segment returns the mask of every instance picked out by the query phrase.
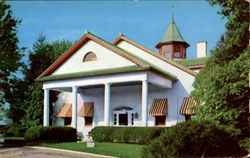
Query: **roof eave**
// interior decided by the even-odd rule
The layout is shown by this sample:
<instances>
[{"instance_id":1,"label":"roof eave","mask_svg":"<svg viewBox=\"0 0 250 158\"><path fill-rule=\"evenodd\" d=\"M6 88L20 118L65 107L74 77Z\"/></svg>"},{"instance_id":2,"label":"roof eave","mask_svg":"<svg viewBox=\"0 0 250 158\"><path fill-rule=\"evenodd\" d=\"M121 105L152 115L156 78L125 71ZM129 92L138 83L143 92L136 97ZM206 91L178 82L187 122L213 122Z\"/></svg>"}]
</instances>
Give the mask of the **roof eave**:
<instances>
[{"instance_id":1,"label":"roof eave","mask_svg":"<svg viewBox=\"0 0 250 158\"><path fill-rule=\"evenodd\" d=\"M190 69L200 69L206 67L206 65L204 64L200 64L198 65L194 65L186 66Z\"/></svg>"},{"instance_id":2,"label":"roof eave","mask_svg":"<svg viewBox=\"0 0 250 158\"><path fill-rule=\"evenodd\" d=\"M161 42L159 43L155 46L158 50L160 46L161 48L162 45L171 44L184 44L186 47L187 48L190 46L187 42L183 41L168 41L164 42Z\"/></svg>"},{"instance_id":3,"label":"roof eave","mask_svg":"<svg viewBox=\"0 0 250 158\"><path fill-rule=\"evenodd\" d=\"M123 72L116 72L103 74L99 74L84 76L78 76L70 77L66 77L51 79L44 79L44 81L41 77L41 79L36 79L36 81L41 82L55 81L62 80L77 79L84 78L88 78L102 76L116 75L121 74L137 73L140 72L149 72L154 73L163 77L174 82L178 79L171 76L166 75L154 69L150 68L148 69L142 70L138 70Z\"/></svg>"}]
</instances>

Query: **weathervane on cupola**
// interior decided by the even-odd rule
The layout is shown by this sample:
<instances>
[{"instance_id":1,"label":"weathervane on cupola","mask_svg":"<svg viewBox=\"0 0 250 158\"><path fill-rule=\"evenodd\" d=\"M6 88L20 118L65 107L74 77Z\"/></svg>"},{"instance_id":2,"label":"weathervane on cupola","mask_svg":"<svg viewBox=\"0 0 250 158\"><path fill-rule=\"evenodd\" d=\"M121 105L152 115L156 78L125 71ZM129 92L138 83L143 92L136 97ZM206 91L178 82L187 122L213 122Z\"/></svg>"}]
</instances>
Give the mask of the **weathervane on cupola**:
<instances>
[{"instance_id":1,"label":"weathervane on cupola","mask_svg":"<svg viewBox=\"0 0 250 158\"><path fill-rule=\"evenodd\" d=\"M167 57L165 58L173 59L177 59L175 60L181 59L185 59L186 57L186 48L190 47L189 46L189 44L184 40L179 31L175 23L174 18L174 6L172 6L172 13L171 20L170 24L161 41L156 46L156 47L161 55Z\"/></svg>"}]
</instances>

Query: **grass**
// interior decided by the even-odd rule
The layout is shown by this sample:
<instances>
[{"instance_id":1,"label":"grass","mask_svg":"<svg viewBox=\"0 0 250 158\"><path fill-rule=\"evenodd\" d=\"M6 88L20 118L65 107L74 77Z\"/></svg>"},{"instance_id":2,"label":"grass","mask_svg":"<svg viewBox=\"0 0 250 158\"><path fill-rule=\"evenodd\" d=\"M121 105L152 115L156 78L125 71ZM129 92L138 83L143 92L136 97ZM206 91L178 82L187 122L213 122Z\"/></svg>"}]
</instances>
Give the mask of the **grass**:
<instances>
[{"instance_id":1,"label":"grass","mask_svg":"<svg viewBox=\"0 0 250 158\"><path fill-rule=\"evenodd\" d=\"M13 140L24 140L24 138L22 137L0 137L0 139L4 139Z\"/></svg>"},{"instance_id":2,"label":"grass","mask_svg":"<svg viewBox=\"0 0 250 158\"><path fill-rule=\"evenodd\" d=\"M89 148L85 147L87 146L86 142L76 143L73 142L69 143L62 143L46 144L42 144L39 146L45 147L56 148L68 150L78 151L92 153L104 155L114 156L124 158L139 158L143 147L143 145L131 144L116 143L112 143L96 142L95 145L97 145L93 148Z\"/></svg>"}]
</instances>

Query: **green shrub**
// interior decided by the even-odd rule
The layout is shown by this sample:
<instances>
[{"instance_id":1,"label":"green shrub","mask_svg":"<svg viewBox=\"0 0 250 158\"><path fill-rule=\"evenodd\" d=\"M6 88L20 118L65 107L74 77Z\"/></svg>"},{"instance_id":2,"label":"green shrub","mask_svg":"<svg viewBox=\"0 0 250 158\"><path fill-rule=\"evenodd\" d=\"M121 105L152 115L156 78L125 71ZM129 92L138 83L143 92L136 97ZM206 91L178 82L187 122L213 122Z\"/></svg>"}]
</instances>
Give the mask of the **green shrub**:
<instances>
[{"instance_id":1,"label":"green shrub","mask_svg":"<svg viewBox=\"0 0 250 158\"><path fill-rule=\"evenodd\" d=\"M26 130L24 137L24 139L30 141L35 140L39 140L41 137L41 128L43 128L43 126L33 126L35 127L30 127L30 128Z\"/></svg>"},{"instance_id":2,"label":"green shrub","mask_svg":"<svg viewBox=\"0 0 250 158\"><path fill-rule=\"evenodd\" d=\"M239 146L237 141L232 137L232 135L220 127L217 126L213 123L206 121L198 122L200 121L191 120L187 121L177 124L177 125L167 129L161 134L161 136L152 141L152 142L143 148L142 157L149 158L153 157L157 158L162 157L211 157L217 156L221 157L234 156L240 156L246 154Z\"/></svg>"},{"instance_id":3,"label":"green shrub","mask_svg":"<svg viewBox=\"0 0 250 158\"><path fill-rule=\"evenodd\" d=\"M22 137L24 136L25 130L20 124L16 124L15 123L8 125L3 134L5 135L3 136L10 137L15 136Z\"/></svg>"},{"instance_id":4,"label":"green shrub","mask_svg":"<svg viewBox=\"0 0 250 158\"><path fill-rule=\"evenodd\" d=\"M116 142L120 142L127 143L131 142L129 143L134 143L132 138L132 134L129 129L130 128L124 128L120 127L120 128L118 127L116 128L115 129L113 133L113 141Z\"/></svg>"},{"instance_id":5,"label":"green shrub","mask_svg":"<svg viewBox=\"0 0 250 158\"><path fill-rule=\"evenodd\" d=\"M159 136L162 131L167 128L157 127L96 127L90 131L93 136L93 140L99 142L112 142L127 143L146 144L148 143L155 138Z\"/></svg>"},{"instance_id":6,"label":"green shrub","mask_svg":"<svg viewBox=\"0 0 250 158\"><path fill-rule=\"evenodd\" d=\"M24 139L27 140L31 141L38 140L43 140L57 142L73 142L77 140L76 129L70 127L66 127L48 126L45 127L41 126L35 126L30 128L25 132Z\"/></svg>"},{"instance_id":7,"label":"green shrub","mask_svg":"<svg viewBox=\"0 0 250 158\"><path fill-rule=\"evenodd\" d=\"M90 133L91 133L94 141L101 142L113 142L113 133L116 127L96 127L92 129Z\"/></svg>"}]
</instances>

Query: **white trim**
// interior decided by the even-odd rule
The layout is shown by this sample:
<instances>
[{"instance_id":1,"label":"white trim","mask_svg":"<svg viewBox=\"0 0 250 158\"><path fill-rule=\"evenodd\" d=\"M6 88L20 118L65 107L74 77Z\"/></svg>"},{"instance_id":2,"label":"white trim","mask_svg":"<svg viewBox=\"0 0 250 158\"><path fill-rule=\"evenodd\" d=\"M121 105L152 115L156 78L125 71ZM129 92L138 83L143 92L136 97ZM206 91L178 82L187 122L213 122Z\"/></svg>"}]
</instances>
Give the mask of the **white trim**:
<instances>
[{"instance_id":1,"label":"white trim","mask_svg":"<svg viewBox=\"0 0 250 158\"><path fill-rule=\"evenodd\" d=\"M77 129L77 119L78 115L77 117L78 102L78 86L73 86L72 89L73 95L73 99L72 104L73 102L72 107L72 120L71 125L72 127Z\"/></svg>"},{"instance_id":2,"label":"white trim","mask_svg":"<svg viewBox=\"0 0 250 158\"><path fill-rule=\"evenodd\" d=\"M110 99L111 95L110 88L111 90L111 85L110 83L106 83L105 85L104 100L104 122L105 126L109 126L110 124Z\"/></svg>"},{"instance_id":3,"label":"white trim","mask_svg":"<svg viewBox=\"0 0 250 158\"><path fill-rule=\"evenodd\" d=\"M148 100L148 82L147 80L143 80L142 83L142 118L143 126L145 126L145 128L148 124L148 104L147 106Z\"/></svg>"},{"instance_id":4,"label":"white trim","mask_svg":"<svg viewBox=\"0 0 250 158\"><path fill-rule=\"evenodd\" d=\"M66 80L48 81L43 83L43 89L48 88L59 88L64 87L81 86L100 85L102 85L108 83L120 83L135 82L145 80L147 79L147 72L138 72L140 73L123 74L115 75L103 76L88 78L72 79Z\"/></svg>"},{"instance_id":5,"label":"white trim","mask_svg":"<svg viewBox=\"0 0 250 158\"><path fill-rule=\"evenodd\" d=\"M89 78L69 79L52 81L47 81L43 83L43 89L49 88L52 89L66 89L75 86L79 86L77 87L83 86L102 85L113 83L111 84L119 83L138 82L146 80L150 83L163 88L172 88L173 81L172 83L172 81L157 75L147 72L138 72L136 73L126 74L112 75L106 76L102 76L90 78Z\"/></svg>"},{"instance_id":6,"label":"white trim","mask_svg":"<svg viewBox=\"0 0 250 158\"><path fill-rule=\"evenodd\" d=\"M43 122L44 127L45 126L49 126L49 93L50 89L49 88L45 88L47 89L44 89L44 109Z\"/></svg>"}]
</instances>

